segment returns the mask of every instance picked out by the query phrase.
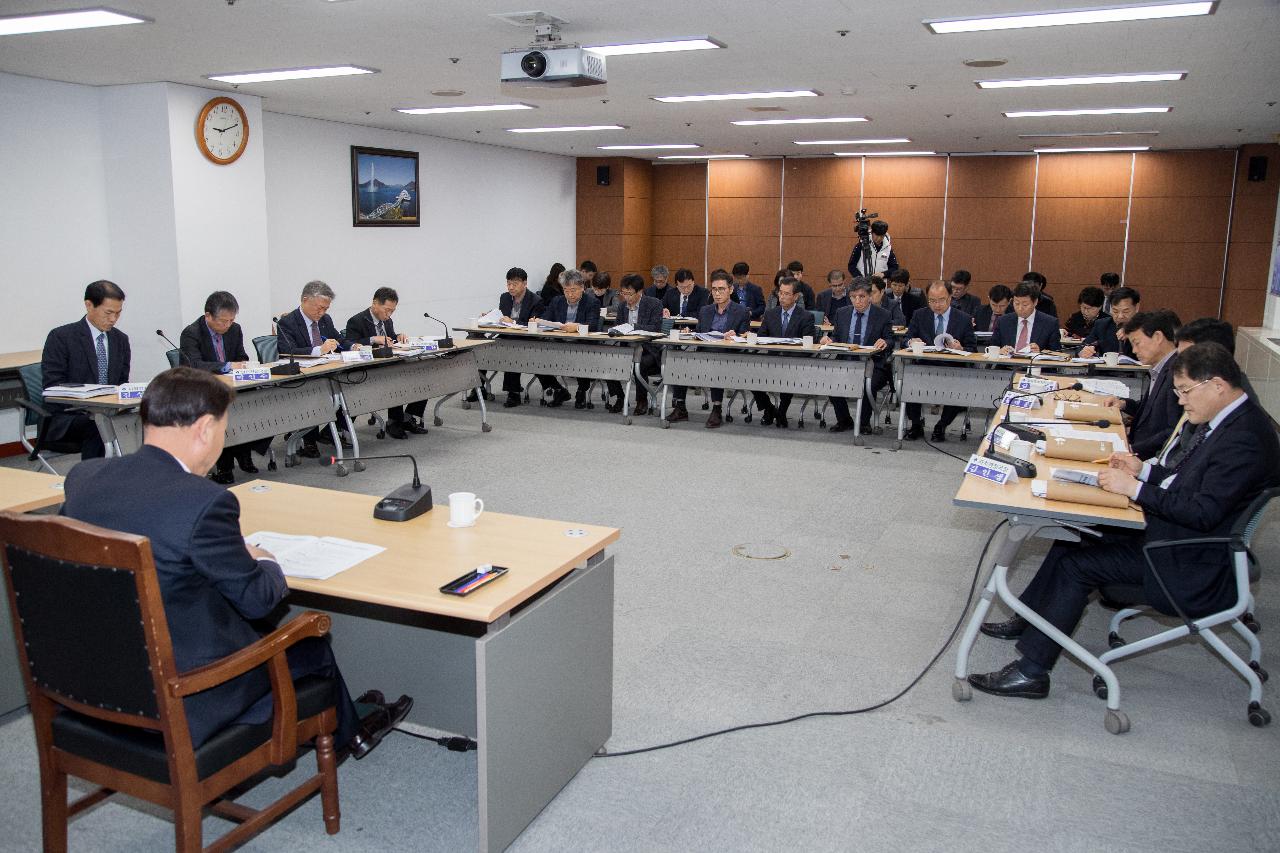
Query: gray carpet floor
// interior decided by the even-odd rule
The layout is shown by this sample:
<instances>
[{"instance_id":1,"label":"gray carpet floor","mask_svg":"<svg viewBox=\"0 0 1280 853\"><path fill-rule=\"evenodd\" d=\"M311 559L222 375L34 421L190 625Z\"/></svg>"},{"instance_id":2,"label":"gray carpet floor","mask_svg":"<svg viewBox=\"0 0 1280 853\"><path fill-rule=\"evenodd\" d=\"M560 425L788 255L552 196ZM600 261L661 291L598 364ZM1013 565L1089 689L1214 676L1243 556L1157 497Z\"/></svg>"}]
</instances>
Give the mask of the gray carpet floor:
<instances>
[{"instance_id":1,"label":"gray carpet floor","mask_svg":"<svg viewBox=\"0 0 1280 853\"><path fill-rule=\"evenodd\" d=\"M414 452L439 500L450 491L476 491L494 511L549 516L623 528L617 554L614 726L608 749L618 751L810 711L861 708L896 695L926 666L960 619L981 547L998 517L952 506L960 464L917 441L894 453L889 435L869 437L864 448L814 428L780 430L736 420L717 431L703 429L697 397L690 397L692 422L665 431L653 416L626 427L602 409L490 408L491 434L481 434L476 413L447 403L444 426L404 442L378 441L361 425L364 452ZM1280 850L1280 724L1257 730L1245 721L1247 686L1201 645L1185 644L1119 666L1131 733L1109 736L1086 670L1064 659L1048 700L951 699L953 649L903 698L881 710L738 733L642 755L593 759L513 844L513 851L616 850L1173 851ZM474 757L395 733L368 759L341 765L342 833L325 836L317 800L306 802L243 850L463 850L475 847ZM38 775L29 718L20 711L0 721L1 849L39 849ZM72 851L171 850L173 828L163 811L118 796L72 821ZM376 462L344 479L312 462L264 477L378 495L407 479L400 462ZM1264 645L1280 633L1280 589L1271 576L1257 590ZM1013 656L1012 646L982 637L972 658L979 671L999 667ZM1105 648L1107 611L1093 605L1076 635L1094 650ZM1280 524L1268 524L1256 540L1265 570L1280 556ZM736 545L784 547L783 559L753 561L733 554ZM1044 546L1030 545L1012 582L1020 589L1040 560ZM245 795L252 805L292 780L271 778ZM953 433L943 448L965 455L975 447ZM229 825L209 817L205 842ZM1264 703L1280 714L1273 686ZM311 770L307 756L292 777Z\"/></svg>"}]
</instances>

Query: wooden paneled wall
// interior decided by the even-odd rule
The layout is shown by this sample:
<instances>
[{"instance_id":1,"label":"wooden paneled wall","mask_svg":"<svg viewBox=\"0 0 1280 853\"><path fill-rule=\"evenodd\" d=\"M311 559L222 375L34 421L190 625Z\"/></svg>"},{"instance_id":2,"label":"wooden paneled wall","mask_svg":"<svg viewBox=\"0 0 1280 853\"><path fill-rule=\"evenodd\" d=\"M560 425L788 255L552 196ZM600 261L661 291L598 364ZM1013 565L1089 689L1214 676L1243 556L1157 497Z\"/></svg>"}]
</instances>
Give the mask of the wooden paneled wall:
<instances>
[{"instance_id":1,"label":"wooden paneled wall","mask_svg":"<svg viewBox=\"0 0 1280 853\"><path fill-rule=\"evenodd\" d=\"M862 206L888 220L897 258L919 282L949 277L956 269L969 269L980 296L994 283L1014 284L1029 268L1044 273L1060 306L1073 308L1079 288L1097 283L1100 273L1113 271L1142 292L1144 308L1172 307L1184 319L1217 315L1223 297L1222 317L1242 326L1261 324L1280 177L1280 147L1258 144L1235 151L1209 150L1162 152L898 158L781 158L656 166L628 158L579 161L579 258L591 257L603 269L648 273L650 264L691 267L703 283L711 269L746 260L755 281L767 287L777 267L798 259L819 291L827 270L845 268L853 242L853 214ZM1269 156L1267 181L1246 181L1248 157ZM621 182L609 187L595 187L595 165L611 163Z\"/></svg>"}]
</instances>

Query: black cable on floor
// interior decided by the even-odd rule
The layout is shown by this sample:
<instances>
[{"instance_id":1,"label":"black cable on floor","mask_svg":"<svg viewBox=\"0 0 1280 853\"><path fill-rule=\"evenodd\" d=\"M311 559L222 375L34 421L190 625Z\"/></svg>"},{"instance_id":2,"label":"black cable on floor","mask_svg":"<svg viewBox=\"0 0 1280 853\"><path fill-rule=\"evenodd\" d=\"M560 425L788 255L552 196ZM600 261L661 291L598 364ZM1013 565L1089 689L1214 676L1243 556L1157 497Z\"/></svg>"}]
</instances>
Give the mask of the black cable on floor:
<instances>
[{"instance_id":1,"label":"black cable on floor","mask_svg":"<svg viewBox=\"0 0 1280 853\"><path fill-rule=\"evenodd\" d=\"M668 749L715 737L746 730L780 726L815 717L835 717L862 714L881 709L899 700L914 688L932 668L951 645L963 625L977 585L980 572L990 546L997 532L1008 523L1008 519L1003 519L991 531L979 557L961 613L943 645L918 674L898 693L887 699L865 707L854 709L810 712L779 720L739 725L656 745L615 752L601 751L595 753L594 758L604 758L628 756Z\"/></svg>"},{"instance_id":2,"label":"black cable on floor","mask_svg":"<svg viewBox=\"0 0 1280 853\"><path fill-rule=\"evenodd\" d=\"M478 745L475 740L459 736L437 737L419 733L396 727L391 730L414 738L431 741L452 751L463 752L476 750Z\"/></svg>"},{"instance_id":3,"label":"black cable on floor","mask_svg":"<svg viewBox=\"0 0 1280 853\"><path fill-rule=\"evenodd\" d=\"M941 453L959 461L967 463L968 459L967 458L958 456L937 446L927 439L922 437L922 439L926 445Z\"/></svg>"}]
</instances>

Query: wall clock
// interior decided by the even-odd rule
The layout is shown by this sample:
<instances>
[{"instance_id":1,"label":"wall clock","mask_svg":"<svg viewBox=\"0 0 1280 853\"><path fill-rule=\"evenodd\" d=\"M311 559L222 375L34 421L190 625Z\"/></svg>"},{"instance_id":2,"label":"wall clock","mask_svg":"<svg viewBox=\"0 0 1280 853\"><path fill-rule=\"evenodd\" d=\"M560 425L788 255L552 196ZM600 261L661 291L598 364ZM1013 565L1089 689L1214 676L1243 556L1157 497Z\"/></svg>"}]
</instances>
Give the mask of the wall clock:
<instances>
[{"instance_id":1,"label":"wall clock","mask_svg":"<svg viewBox=\"0 0 1280 853\"><path fill-rule=\"evenodd\" d=\"M207 159L218 165L228 165L236 161L244 151L249 137L249 128L246 113L239 103L228 97L216 97L207 102L201 110L196 123L195 132L198 147Z\"/></svg>"}]
</instances>

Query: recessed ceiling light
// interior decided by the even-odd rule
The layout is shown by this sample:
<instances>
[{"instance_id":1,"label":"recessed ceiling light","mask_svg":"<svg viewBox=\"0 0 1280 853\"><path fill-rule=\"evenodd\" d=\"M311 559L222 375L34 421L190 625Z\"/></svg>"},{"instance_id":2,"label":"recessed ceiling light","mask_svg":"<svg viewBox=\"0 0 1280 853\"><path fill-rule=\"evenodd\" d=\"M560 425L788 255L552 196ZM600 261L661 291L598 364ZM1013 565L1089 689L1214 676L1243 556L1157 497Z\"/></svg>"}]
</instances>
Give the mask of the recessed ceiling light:
<instances>
[{"instance_id":1,"label":"recessed ceiling light","mask_svg":"<svg viewBox=\"0 0 1280 853\"><path fill-rule=\"evenodd\" d=\"M233 84L241 84L330 77L379 73L377 69L348 65L338 65L303 68L231 73L212 75L208 75L207 79Z\"/></svg>"},{"instance_id":2,"label":"recessed ceiling light","mask_svg":"<svg viewBox=\"0 0 1280 853\"><path fill-rule=\"evenodd\" d=\"M723 48L727 45L709 37L700 36L661 41L591 46L583 48L607 57L627 55L705 50Z\"/></svg>"},{"instance_id":3,"label":"recessed ceiling light","mask_svg":"<svg viewBox=\"0 0 1280 853\"><path fill-rule=\"evenodd\" d=\"M455 89L441 89L437 90L431 90L430 95L438 97L459 97L465 94L465 90Z\"/></svg>"},{"instance_id":4,"label":"recessed ceiling light","mask_svg":"<svg viewBox=\"0 0 1280 853\"><path fill-rule=\"evenodd\" d=\"M730 123L737 126L752 126L798 124L852 123L870 121L865 117L835 117L831 118L804 118L782 119L748 120L734 121Z\"/></svg>"},{"instance_id":5,"label":"recessed ceiling light","mask_svg":"<svg viewBox=\"0 0 1280 853\"><path fill-rule=\"evenodd\" d=\"M85 9L16 15L0 17L0 35L14 35L146 23L152 23L151 19L104 8Z\"/></svg>"},{"instance_id":6,"label":"recessed ceiling light","mask_svg":"<svg viewBox=\"0 0 1280 853\"><path fill-rule=\"evenodd\" d=\"M1171 111L1173 107L1161 106L1153 107L1112 108L1088 109L1034 110L1005 112L1004 115L1009 118L1071 116L1167 113Z\"/></svg>"},{"instance_id":7,"label":"recessed ceiling light","mask_svg":"<svg viewBox=\"0 0 1280 853\"><path fill-rule=\"evenodd\" d=\"M1217 4L1216 0L1201 2L1179 2L1026 13L1009 15L925 20L923 24L936 34L943 34L1097 23L1162 19L1213 14Z\"/></svg>"},{"instance_id":8,"label":"recessed ceiling light","mask_svg":"<svg viewBox=\"0 0 1280 853\"><path fill-rule=\"evenodd\" d=\"M711 101L762 99L792 98L797 97L816 97L822 94L814 90L790 90L782 91L700 95L670 96L652 97L653 100L665 103L681 103Z\"/></svg>"},{"instance_id":9,"label":"recessed ceiling light","mask_svg":"<svg viewBox=\"0 0 1280 853\"><path fill-rule=\"evenodd\" d=\"M597 150L611 150L615 151L632 150L665 150L688 149L696 149L702 147L697 144L682 144L645 144L623 145L613 145L597 146Z\"/></svg>"},{"instance_id":10,"label":"recessed ceiling light","mask_svg":"<svg viewBox=\"0 0 1280 853\"><path fill-rule=\"evenodd\" d=\"M1127 152L1150 151L1150 146L1131 146L1129 147L1090 147L1068 148L1040 148L1034 149L1036 154L1059 153L1112 152Z\"/></svg>"},{"instance_id":11,"label":"recessed ceiling light","mask_svg":"<svg viewBox=\"0 0 1280 853\"><path fill-rule=\"evenodd\" d=\"M412 115L423 115L478 112L519 110L534 109L535 107L521 103L505 104L461 106L416 108L396 108L397 112Z\"/></svg>"},{"instance_id":12,"label":"recessed ceiling light","mask_svg":"<svg viewBox=\"0 0 1280 853\"><path fill-rule=\"evenodd\" d=\"M1081 137L1105 137L1128 136L1151 136L1158 135L1159 131L1097 131L1092 132L1049 133L1035 134L1019 134L1018 138L1024 139L1076 138Z\"/></svg>"},{"instance_id":13,"label":"recessed ceiling light","mask_svg":"<svg viewBox=\"0 0 1280 853\"><path fill-rule=\"evenodd\" d=\"M864 145L897 144L909 143L912 141L908 138L884 138L882 139L857 139L835 140L808 140L802 141L798 140L793 143L797 145Z\"/></svg>"},{"instance_id":14,"label":"recessed ceiling light","mask_svg":"<svg viewBox=\"0 0 1280 853\"><path fill-rule=\"evenodd\" d=\"M657 158L664 160L707 160L730 159L746 159L750 155L742 154L715 154L711 155L664 155Z\"/></svg>"},{"instance_id":15,"label":"recessed ceiling light","mask_svg":"<svg viewBox=\"0 0 1280 853\"><path fill-rule=\"evenodd\" d=\"M984 68L999 67L1007 64L1008 60L1001 58L991 58L989 59L974 59L964 60L962 64L969 67L976 68Z\"/></svg>"},{"instance_id":16,"label":"recessed ceiling light","mask_svg":"<svg viewBox=\"0 0 1280 853\"><path fill-rule=\"evenodd\" d=\"M835 156L866 156L870 157L881 156L887 157L910 156L936 156L936 152L932 151L896 151L894 152L835 152Z\"/></svg>"},{"instance_id":17,"label":"recessed ceiling light","mask_svg":"<svg viewBox=\"0 0 1280 853\"><path fill-rule=\"evenodd\" d=\"M1187 77L1187 71L1173 72L1131 73L1020 79L975 81L975 85L982 89L1023 88L1125 83L1181 81Z\"/></svg>"},{"instance_id":18,"label":"recessed ceiling light","mask_svg":"<svg viewBox=\"0 0 1280 853\"><path fill-rule=\"evenodd\" d=\"M612 130L622 130L626 129L624 126L615 124L608 124L604 125L569 126L547 127L523 128L509 128L507 132L518 133L543 133L589 131Z\"/></svg>"}]
</instances>

